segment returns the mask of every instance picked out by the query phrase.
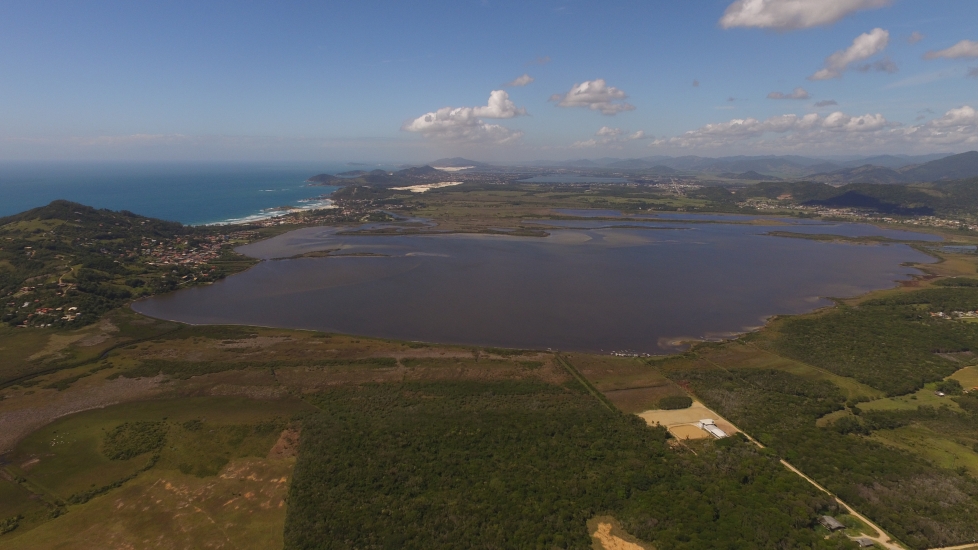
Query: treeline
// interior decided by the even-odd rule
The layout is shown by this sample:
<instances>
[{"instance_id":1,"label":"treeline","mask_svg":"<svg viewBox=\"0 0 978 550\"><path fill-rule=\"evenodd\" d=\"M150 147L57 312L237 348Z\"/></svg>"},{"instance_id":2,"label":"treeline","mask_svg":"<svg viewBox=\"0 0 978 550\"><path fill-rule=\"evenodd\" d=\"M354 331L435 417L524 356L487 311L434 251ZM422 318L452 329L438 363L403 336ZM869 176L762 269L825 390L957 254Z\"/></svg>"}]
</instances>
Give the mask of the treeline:
<instances>
[{"instance_id":1,"label":"treeline","mask_svg":"<svg viewBox=\"0 0 978 550\"><path fill-rule=\"evenodd\" d=\"M630 533L662 549L715 548L718 541L728 541L732 548L852 548L850 540L825 539L813 529L818 514L835 511L834 502L782 468L777 460L738 437L697 447L697 454L671 449L664 429L650 428L633 416L609 411L574 382L559 387L531 381L412 383L333 388L310 399L323 413L307 418L289 497L285 534L286 548L592 548L585 522L596 515L614 515Z\"/></svg>"}]
</instances>

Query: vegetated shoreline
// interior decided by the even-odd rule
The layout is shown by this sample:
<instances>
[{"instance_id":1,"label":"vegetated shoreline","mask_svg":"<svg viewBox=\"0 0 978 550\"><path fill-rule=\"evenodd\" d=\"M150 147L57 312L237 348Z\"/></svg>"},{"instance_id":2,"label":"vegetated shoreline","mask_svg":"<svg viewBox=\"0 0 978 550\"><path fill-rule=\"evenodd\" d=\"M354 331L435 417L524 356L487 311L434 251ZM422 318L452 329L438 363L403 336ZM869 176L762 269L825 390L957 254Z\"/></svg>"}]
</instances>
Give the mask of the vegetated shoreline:
<instances>
[{"instance_id":1,"label":"vegetated shoreline","mask_svg":"<svg viewBox=\"0 0 978 550\"><path fill-rule=\"evenodd\" d=\"M792 316L817 314L838 307L842 301L860 301L871 298L875 294L892 290L913 282L936 276L924 266L939 264L946 260L932 249L922 245L925 241L902 240L879 236L859 237L847 237L842 235L797 233L788 231L770 231L763 236L813 240L821 242L861 245L903 244L934 259L933 263L905 262L901 264L919 270L923 274L912 274L907 280L894 280L890 286L873 289L851 296L818 296L820 300L828 300L832 303L796 313L774 313L762 316L758 325L723 332L721 337L699 336L660 337L658 345L672 350L646 355L661 359L687 352L699 344L718 343L735 340L746 335L763 331L779 318ZM230 276L243 274L264 261L281 261L317 258L361 256L372 257L388 257L384 255L365 254L349 255L331 253L341 249L329 249L307 252L287 257L266 259L257 258L240 252L238 247L235 252L258 262ZM219 325L310 331L317 332L325 331L338 334L398 341L403 339L363 334L349 334L336 330L236 323L220 323ZM169 318L152 316L141 312L132 306L137 303L160 295L140 297L126 305L129 309L140 315L190 326L213 326L208 323L192 323ZM502 347L491 343L418 341L417 342L433 345L484 347ZM426 233L436 235L465 234L486 234L486 230L470 231L453 230L445 232L434 231ZM488 233L494 236L513 237L538 236L499 231ZM300 227L286 232L248 243L254 244L304 229ZM596 353L592 350L560 350L547 348L533 350L543 352L578 351L588 353ZM925 233L941 236L944 242L949 235L938 230L933 230ZM341 229L338 234L360 236L372 236ZM380 233L385 236L426 234L424 232L414 233ZM882 229L889 229L885 224L864 223ZM758 214L759 218L778 218L776 215ZM584 217L570 217L569 220L591 220ZM712 221L694 222L691 223L725 223ZM554 226L552 229L575 229ZM738 222L742 225L749 222Z\"/></svg>"}]
</instances>

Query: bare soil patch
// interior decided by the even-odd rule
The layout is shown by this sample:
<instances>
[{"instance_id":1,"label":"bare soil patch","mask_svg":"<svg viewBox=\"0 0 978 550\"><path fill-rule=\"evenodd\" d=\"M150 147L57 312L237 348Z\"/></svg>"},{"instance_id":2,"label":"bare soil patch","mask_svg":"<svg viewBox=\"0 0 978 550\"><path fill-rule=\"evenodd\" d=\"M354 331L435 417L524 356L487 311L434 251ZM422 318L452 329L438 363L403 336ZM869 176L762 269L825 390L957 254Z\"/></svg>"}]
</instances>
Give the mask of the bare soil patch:
<instances>
[{"instance_id":1,"label":"bare soil patch","mask_svg":"<svg viewBox=\"0 0 978 550\"><path fill-rule=\"evenodd\" d=\"M640 541L623 530L617 520L610 516L598 516L588 522L588 529L592 534L592 550L655 550L652 545Z\"/></svg>"},{"instance_id":2,"label":"bare soil patch","mask_svg":"<svg viewBox=\"0 0 978 550\"><path fill-rule=\"evenodd\" d=\"M690 439L695 439L695 431L685 429L674 431L680 427L687 426L694 428L705 436L709 435L694 423L704 419L712 419L718 427L729 435L739 431L728 421L698 401L694 400L692 406L686 409L670 410L650 410L637 414L651 426L662 425L675 434L678 438L683 439L687 433ZM684 434L681 438L680 433Z\"/></svg>"}]
</instances>

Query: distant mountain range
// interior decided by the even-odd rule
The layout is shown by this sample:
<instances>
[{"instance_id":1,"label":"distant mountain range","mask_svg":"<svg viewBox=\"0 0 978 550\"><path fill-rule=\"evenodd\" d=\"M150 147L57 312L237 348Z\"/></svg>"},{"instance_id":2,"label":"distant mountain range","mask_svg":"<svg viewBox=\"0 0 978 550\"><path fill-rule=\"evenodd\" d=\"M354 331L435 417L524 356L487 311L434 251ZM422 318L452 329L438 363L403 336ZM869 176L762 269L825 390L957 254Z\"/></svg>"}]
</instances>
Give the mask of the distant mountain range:
<instances>
[{"instance_id":1,"label":"distant mountain range","mask_svg":"<svg viewBox=\"0 0 978 550\"><path fill-rule=\"evenodd\" d=\"M881 183L886 184L943 181L978 177L978 150L933 160L920 164L909 164L895 169L869 163L853 168L847 168L804 178L812 181L835 184L856 183Z\"/></svg>"},{"instance_id":2,"label":"distant mountain range","mask_svg":"<svg viewBox=\"0 0 978 550\"><path fill-rule=\"evenodd\" d=\"M917 156L899 155L886 155L838 160L791 155L711 157L691 156L672 157L668 156L653 156L641 158L625 159L614 158L580 159L565 161L536 161L525 165L537 167L546 167L608 169L646 171L654 168L661 172L667 168L679 173L694 175L713 175L719 177L730 177L742 174L749 177L739 179L754 179L752 174L787 179L793 179L857 168L868 165L895 170L944 158L952 155L950 153Z\"/></svg>"},{"instance_id":3,"label":"distant mountain range","mask_svg":"<svg viewBox=\"0 0 978 550\"><path fill-rule=\"evenodd\" d=\"M937 181L978 177L978 152L973 151L956 155L948 153L911 156L907 155L883 155L864 157L827 159L792 155L710 157L690 156L654 156L624 159L618 158L578 159L566 161L537 161L521 164L528 167L635 172L650 176L703 176L745 181L805 180L839 185L850 183L905 183ZM473 166L476 170L493 166L488 164L459 157L435 161L430 165L440 167L456 167Z\"/></svg>"},{"instance_id":4,"label":"distant mountain range","mask_svg":"<svg viewBox=\"0 0 978 550\"><path fill-rule=\"evenodd\" d=\"M830 160L793 155L773 156L738 156L714 158L694 156L671 157L661 156L627 159L614 158L582 159L560 162L538 161L521 165L535 170L557 168L568 170L628 172L637 177L674 176L694 176L744 182L777 181L806 181L839 185L854 183L899 184L955 180L978 177L978 150L965 153L911 156L892 155ZM312 185L341 186L354 184L390 187L421 182L448 181L457 177L451 172L470 167L472 172L519 169L519 166L494 165L460 157L438 159L428 165L407 168L393 172L382 170L355 170L333 174L318 174L306 180Z\"/></svg>"},{"instance_id":5,"label":"distant mountain range","mask_svg":"<svg viewBox=\"0 0 978 550\"><path fill-rule=\"evenodd\" d=\"M439 159L430 163L428 165L437 168L454 168L477 167L489 167L489 164L459 157L454 157L452 158L447 158Z\"/></svg>"}]
</instances>

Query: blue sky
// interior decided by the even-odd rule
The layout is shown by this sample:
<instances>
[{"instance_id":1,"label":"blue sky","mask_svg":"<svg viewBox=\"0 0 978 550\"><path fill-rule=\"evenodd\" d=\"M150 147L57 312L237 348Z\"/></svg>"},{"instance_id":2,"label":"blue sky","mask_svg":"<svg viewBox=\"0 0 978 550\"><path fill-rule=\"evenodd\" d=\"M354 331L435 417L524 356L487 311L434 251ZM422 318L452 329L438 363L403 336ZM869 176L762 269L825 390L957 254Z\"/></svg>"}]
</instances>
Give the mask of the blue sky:
<instances>
[{"instance_id":1,"label":"blue sky","mask_svg":"<svg viewBox=\"0 0 978 550\"><path fill-rule=\"evenodd\" d=\"M247 160L377 160L422 161L455 154L489 160L662 155L920 153L978 150L978 2L955 0L720 0L605 2L566 1L504 2L498 0L307 2L135 2L5 1L0 20L0 159ZM533 80L521 86L508 85L524 74Z\"/></svg>"}]
</instances>

